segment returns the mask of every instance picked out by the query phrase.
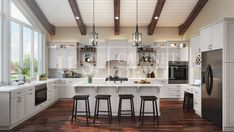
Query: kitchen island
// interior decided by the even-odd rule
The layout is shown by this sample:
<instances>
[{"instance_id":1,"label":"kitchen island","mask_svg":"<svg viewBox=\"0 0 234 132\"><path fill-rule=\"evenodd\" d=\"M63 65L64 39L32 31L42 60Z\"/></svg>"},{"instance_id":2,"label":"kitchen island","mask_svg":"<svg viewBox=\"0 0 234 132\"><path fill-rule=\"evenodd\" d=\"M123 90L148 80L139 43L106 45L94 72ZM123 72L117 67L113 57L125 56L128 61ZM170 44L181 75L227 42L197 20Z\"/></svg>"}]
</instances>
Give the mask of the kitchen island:
<instances>
[{"instance_id":1,"label":"kitchen island","mask_svg":"<svg viewBox=\"0 0 234 132\"><path fill-rule=\"evenodd\" d=\"M154 83L148 84L136 84L133 82L129 81L121 83L119 82L115 83L106 81L108 82L93 82L95 83L79 82L73 85L73 86L77 95L87 95L91 96L89 97L91 113L93 116L95 104L95 96L98 94L106 94L111 95L111 99L112 111L113 115L117 115L119 99L118 95L121 94L130 94L134 95L134 103L135 111L136 115L139 115L140 106L140 102L141 100L140 96L154 96L158 97L158 98L157 102L159 115L160 115L160 100L159 95L160 89L162 85ZM125 100L121 103L123 103L122 108L124 110L129 110L130 108L130 102L129 100ZM153 108L152 107L152 102L146 102L145 107L145 111L148 112L152 112ZM85 108L84 101L80 101L79 103L78 101L78 110L84 110ZM104 101L100 103L100 109L105 110L107 109L107 106L106 101Z\"/></svg>"}]
</instances>

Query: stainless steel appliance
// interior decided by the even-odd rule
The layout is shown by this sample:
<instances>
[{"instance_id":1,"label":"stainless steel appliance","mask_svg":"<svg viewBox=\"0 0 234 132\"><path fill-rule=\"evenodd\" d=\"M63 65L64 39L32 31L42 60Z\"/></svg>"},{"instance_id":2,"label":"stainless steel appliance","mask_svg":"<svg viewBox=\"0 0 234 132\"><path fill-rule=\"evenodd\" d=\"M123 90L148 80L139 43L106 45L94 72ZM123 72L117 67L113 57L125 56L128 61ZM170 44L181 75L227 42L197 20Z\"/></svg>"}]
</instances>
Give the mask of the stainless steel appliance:
<instances>
[{"instance_id":1,"label":"stainless steel appliance","mask_svg":"<svg viewBox=\"0 0 234 132\"><path fill-rule=\"evenodd\" d=\"M168 80L169 78L168 83L171 84L187 84L188 82L188 62L186 61L169 61L168 74Z\"/></svg>"},{"instance_id":2,"label":"stainless steel appliance","mask_svg":"<svg viewBox=\"0 0 234 132\"><path fill-rule=\"evenodd\" d=\"M47 101L47 84L39 84L41 85L36 85L35 88L35 106L36 106L46 101Z\"/></svg>"},{"instance_id":3,"label":"stainless steel appliance","mask_svg":"<svg viewBox=\"0 0 234 132\"><path fill-rule=\"evenodd\" d=\"M216 50L212 51L202 52L202 100L202 116L207 119L221 128L222 126L222 50L220 49L221 50Z\"/></svg>"}]
</instances>

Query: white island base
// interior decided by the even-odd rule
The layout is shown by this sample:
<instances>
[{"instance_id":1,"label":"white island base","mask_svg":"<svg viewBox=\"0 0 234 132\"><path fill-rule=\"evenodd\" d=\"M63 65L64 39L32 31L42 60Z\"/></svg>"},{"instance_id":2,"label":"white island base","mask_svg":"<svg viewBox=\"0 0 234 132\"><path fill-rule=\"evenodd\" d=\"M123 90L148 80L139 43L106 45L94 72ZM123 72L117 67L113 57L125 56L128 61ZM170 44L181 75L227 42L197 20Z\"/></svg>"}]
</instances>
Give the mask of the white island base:
<instances>
[{"instance_id":1,"label":"white island base","mask_svg":"<svg viewBox=\"0 0 234 132\"><path fill-rule=\"evenodd\" d=\"M158 97L157 102L158 113L160 116L160 101L159 94L161 86L162 85L148 84L119 84L112 84L114 83L108 84L95 84L91 83L93 84L80 84L74 85L75 90L77 95L90 95L89 99L90 105L91 115L94 115L95 103L95 96L99 94L106 94L111 95L111 101L112 113L115 117L117 115L119 100L119 94L130 94L134 95L134 103L135 113L137 117L139 115L140 107L140 103L141 99L140 96L154 96ZM153 110L153 106L151 101L146 101L145 106L145 112L152 112ZM123 100L122 103L122 110L130 110L130 100ZM107 101L104 100L100 102L100 110L107 110ZM79 101L78 104L78 111L82 111L85 110L85 106L84 101Z\"/></svg>"}]
</instances>

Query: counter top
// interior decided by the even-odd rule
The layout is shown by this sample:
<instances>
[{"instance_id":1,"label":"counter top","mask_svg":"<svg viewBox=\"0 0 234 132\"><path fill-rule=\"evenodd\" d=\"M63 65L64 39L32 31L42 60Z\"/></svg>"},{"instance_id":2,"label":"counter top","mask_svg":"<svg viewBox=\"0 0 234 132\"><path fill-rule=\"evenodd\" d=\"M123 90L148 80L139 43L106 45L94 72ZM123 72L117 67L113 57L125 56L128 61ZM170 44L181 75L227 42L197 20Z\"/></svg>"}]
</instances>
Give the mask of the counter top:
<instances>
[{"instance_id":1,"label":"counter top","mask_svg":"<svg viewBox=\"0 0 234 132\"><path fill-rule=\"evenodd\" d=\"M94 83L80 82L81 83L72 84L74 88L75 87L80 87L78 86L85 87L126 87L124 86L129 87L160 87L163 85L154 83L148 84L137 84L128 82L118 83L120 82L116 83L112 82L100 83Z\"/></svg>"},{"instance_id":2,"label":"counter top","mask_svg":"<svg viewBox=\"0 0 234 132\"><path fill-rule=\"evenodd\" d=\"M21 89L26 88L32 86L41 85L39 84L49 83L57 80L59 79L48 79L44 81L31 81L30 83L26 83L22 85L13 85L1 86L0 88L0 92L10 92Z\"/></svg>"}]
</instances>

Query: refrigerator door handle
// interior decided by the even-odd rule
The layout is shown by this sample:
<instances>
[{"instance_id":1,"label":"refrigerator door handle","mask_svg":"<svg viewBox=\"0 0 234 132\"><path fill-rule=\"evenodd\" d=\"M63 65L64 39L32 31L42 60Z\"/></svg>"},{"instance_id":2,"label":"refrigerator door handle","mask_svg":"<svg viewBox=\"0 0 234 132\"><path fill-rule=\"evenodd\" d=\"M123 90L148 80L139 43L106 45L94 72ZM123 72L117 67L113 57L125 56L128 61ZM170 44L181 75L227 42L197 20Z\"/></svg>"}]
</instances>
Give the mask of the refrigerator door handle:
<instances>
[{"instance_id":1,"label":"refrigerator door handle","mask_svg":"<svg viewBox=\"0 0 234 132\"><path fill-rule=\"evenodd\" d=\"M211 95L212 90L213 86L213 73L211 65L210 64L207 66L206 75L206 80L205 78L206 86L207 94L210 95Z\"/></svg>"}]
</instances>

